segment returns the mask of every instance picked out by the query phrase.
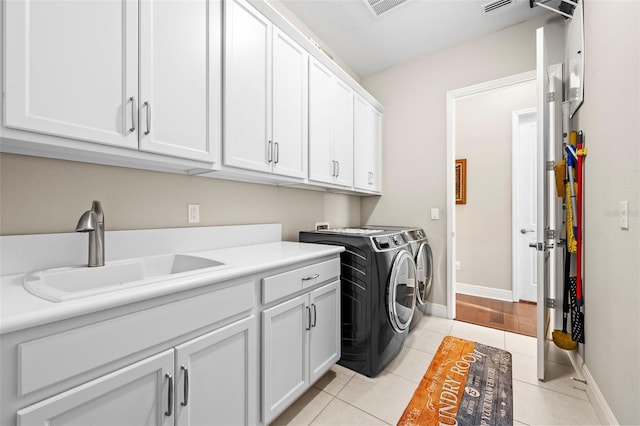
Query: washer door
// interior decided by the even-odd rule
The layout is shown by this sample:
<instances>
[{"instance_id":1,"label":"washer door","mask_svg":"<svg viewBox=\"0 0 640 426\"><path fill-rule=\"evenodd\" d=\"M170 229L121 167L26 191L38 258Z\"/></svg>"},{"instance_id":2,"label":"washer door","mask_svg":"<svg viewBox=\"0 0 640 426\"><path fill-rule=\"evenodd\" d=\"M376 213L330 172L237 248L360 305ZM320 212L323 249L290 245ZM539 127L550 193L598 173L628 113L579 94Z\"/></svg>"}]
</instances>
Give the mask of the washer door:
<instances>
[{"instance_id":1,"label":"washer door","mask_svg":"<svg viewBox=\"0 0 640 426\"><path fill-rule=\"evenodd\" d=\"M433 256L429 243L421 243L418 250L415 261L416 263L416 271L417 291L416 295L417 301L420 305L425 305L431 292L433 273Z\"/></svg>"},{"instance_id":2,"label":"washer door","mask_svg":"<svg viewBox=\"0 0 640 426\"><path fill-rule=\"evenodd\" d=\"M387 304L390 321L394 330L399 333L405 331L409 326L412 319L415 306L416 294L416 269L414 260L407 250L403 250L398 254L394 260L390 276L388 291L388 299Z\"/></svg>"}]
</instances>

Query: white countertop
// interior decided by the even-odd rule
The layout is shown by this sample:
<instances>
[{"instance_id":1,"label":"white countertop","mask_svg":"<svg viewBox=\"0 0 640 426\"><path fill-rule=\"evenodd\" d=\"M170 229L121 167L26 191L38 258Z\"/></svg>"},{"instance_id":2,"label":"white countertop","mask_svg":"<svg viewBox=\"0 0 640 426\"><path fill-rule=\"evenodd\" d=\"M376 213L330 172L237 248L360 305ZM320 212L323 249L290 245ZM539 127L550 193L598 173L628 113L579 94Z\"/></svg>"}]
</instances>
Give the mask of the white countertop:
<instances>
[{"instance_id":1,"label":"white countertop","mask_svg":"<svg viewBox=\"0 0 640 426\"><path fill-rule=\"evenodd\" d=\"M151 284L104 294L58 303L47 301L31 294L22 285L24 274L17 274L0 277L0 334L18 331L23 329L98 311L216 283L269 270L340 253L345 248L337 246L278 241L267 243L193 252L187 253L220 261L231 267L210 271L204 270L189 273Z\"/></svg>"}]
</instances>

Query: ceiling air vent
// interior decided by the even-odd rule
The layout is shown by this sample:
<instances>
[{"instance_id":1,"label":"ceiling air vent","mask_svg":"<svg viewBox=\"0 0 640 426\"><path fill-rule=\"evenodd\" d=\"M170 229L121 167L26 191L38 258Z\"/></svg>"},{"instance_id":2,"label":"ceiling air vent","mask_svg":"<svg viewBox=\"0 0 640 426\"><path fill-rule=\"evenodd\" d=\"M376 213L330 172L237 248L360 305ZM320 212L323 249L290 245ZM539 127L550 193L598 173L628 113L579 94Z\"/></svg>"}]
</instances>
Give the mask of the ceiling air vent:
<instances>
[{"instance_id":1,"label":"ceiling air vent","mask_svg":"<svg viewBox=\"0 0 640 426\"><path fill-rule=\"evenodd\" d=\"M482 9L483 13L491 13L506 7L510 7L515 5L515 0L496 0L482 5Z\"/></svg>"},{"instance_id":2,"label":"ceiling air vent","mask_svg":"<svg viewBox=\"0 0 640 426\"><path fill-rule=\"evenodd\" d=\"M406 2L408 0L363 0L367 6L369 10L374 16L374 17L378 17L392 9Z\"/></svg>"}]
</instances>

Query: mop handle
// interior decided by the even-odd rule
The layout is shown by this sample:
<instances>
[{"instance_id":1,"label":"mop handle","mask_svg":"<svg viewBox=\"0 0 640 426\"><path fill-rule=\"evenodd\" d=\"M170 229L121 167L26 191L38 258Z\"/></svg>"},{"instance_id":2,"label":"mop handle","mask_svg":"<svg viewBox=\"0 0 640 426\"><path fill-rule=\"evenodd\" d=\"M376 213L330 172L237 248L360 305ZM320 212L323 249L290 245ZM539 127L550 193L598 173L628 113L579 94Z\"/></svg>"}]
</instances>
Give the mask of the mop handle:
<instances>
[{"instance_id":1,"label":"mop handle","mask_svg":"<svg viewBox=\"0 0 640 426\"><path fill-rule=\"evenodd\" d=\"M577 156L577 179L578 183L577 206L577 211L578 215L576 220L577 226L576 240L577 242L577 260L576 264L577 270L576 276L577 280L576 287L577 302L578 306L582 306L583 302L582 289L582 227L583 223L582 218L583 204L583 157L581 152L583 147L583 133L581 130L578 134L577 146L578 150L581 154Z\"/></svg>"}]
</instances>

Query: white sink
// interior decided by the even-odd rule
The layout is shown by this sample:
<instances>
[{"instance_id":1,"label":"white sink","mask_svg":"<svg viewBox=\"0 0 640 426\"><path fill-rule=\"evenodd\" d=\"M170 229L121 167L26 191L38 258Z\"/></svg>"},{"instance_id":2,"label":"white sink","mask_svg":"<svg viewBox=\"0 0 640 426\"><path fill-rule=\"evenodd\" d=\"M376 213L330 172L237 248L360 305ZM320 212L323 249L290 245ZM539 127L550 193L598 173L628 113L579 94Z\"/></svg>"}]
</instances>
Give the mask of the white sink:
<instances>
[{"instance_id":1,"label":"white sink","mask_svg":"<svg viewBox=\"0 0 640 426\"><path fill-rule=\"evenodd\" d=\"M76 266L56 268L38 271L27 274L22 282L26 290L39 297L55 302L59 302L81 298L149 284L171 278L182 276L195 271L199 272L206 268L212 268L223 269L229 266L215 260L190 255L173 254L128 260L109 262L101 267Z\"/></svg>"}]
</instances>

